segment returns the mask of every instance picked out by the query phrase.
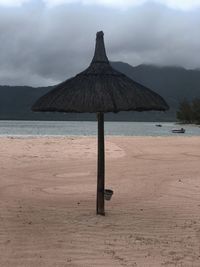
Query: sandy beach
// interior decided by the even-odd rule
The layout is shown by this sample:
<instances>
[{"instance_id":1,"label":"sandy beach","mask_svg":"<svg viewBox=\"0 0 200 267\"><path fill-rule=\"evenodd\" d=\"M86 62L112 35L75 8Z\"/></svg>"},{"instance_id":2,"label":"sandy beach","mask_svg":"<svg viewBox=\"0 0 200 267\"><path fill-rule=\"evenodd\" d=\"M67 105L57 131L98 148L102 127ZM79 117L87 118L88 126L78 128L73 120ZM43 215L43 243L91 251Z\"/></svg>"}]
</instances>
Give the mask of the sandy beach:
<instances>
[{"instance_id":1,"label":"sandy beach","mask_svg":"<svg viewBox=\"0 0 200 267\"><path fill-rule=\"evenodd\" d=\"M106 202L106 216L96 216L95 212L96 198L96 137L21 138L1 137L0 143L0 267L91 267L101 266L116 267L120 266L149 267L165 266L200 267L200 137L106 137L106 187L115 190L112 200Z\"/></svg>"}]
</instances>

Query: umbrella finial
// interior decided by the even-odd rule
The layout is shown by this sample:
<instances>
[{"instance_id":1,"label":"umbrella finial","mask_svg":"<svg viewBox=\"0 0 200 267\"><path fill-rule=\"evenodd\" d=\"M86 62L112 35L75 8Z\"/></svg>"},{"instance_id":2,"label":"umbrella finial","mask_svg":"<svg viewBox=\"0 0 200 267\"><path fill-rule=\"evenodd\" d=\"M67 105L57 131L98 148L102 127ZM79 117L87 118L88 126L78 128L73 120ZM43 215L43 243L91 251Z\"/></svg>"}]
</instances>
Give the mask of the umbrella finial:
<instances>
[{"instance_id":1,"label":"umbrella finial","mask_svg":"<svg viewBox=\"0 0 200 267\"><path fill-rule=\"evenodd\" d=\"M96 38L96 44L94 56L92 62L93 63L109 63L106 53L104 42L104 35L103 31L99 31L98 33L97 31Z\"/></svg>"}]
</instances>

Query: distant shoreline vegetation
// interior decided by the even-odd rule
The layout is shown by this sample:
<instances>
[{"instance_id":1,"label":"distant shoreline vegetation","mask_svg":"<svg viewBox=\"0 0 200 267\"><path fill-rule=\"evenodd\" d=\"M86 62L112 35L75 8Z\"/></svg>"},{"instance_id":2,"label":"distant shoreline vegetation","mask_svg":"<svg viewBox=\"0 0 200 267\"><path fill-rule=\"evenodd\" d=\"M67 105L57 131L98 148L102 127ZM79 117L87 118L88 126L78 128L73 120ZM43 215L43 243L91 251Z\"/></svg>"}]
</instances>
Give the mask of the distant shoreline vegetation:
<instances>
[{"instance_id":1,"label":"distant shoreline vegetation","mask_svg":"<svg viewBox=\"0 0 200 267\"><path fill-rule=\"evenodd\" d=\"M185 99L179 104L179 108L176 115L177 115L177 120L182 123L187 124L196 124L200 125L200 98L195 98L190 102Z\"/></svg>"},{"instance_id":2,"label":"distant shoreline vegetation","mask_svg":"<svg viewBox=\"0 0 200 267\"><path fill-rule=\"evenodd\" d=\"M117 114L109 113L106 114L106 121L136 121L173 122L177 121L176 114L180 103L184 98L190 101L195 98L200 98L200 70L187 70L183 68L173 67L162 67L150 65L140 65L134 67L126 63L120 62L111 62L113 67L136 81L151 89L163 97L170 107L170 111L162 112L155 111L147 112L121 112ZM36 100L54 87L41 87L35 88L28 86L0 86L0 120L37 120L46 121L50 120L57 121L92 121L96 120L95 114L88 114L68 113L68 114L49 112L51 113L33 112L31 111L31 107Z\"/></svg>"}]
</instances>

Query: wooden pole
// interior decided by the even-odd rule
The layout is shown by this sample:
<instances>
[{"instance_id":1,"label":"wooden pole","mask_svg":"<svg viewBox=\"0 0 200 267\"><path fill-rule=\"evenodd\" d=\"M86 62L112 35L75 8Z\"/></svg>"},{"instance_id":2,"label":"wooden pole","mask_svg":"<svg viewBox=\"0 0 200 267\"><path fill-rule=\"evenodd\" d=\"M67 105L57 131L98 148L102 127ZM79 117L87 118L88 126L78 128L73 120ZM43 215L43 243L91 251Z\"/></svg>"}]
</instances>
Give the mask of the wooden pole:
<instances>
[{"instance_id":1,"label":"wooden pole","mask_svg":"<svg viewBox=\"0 0 200 267\"><path fill-rule=\"evenodd\" d=\"M105 215L104 204L104 197L105 177L105 161L104 142L104 113L99 112L98 114L97 112L98 126L98 161L97 180L97 196L96 209L96 213L100 215Z\"/></svg>"}]
</instances>

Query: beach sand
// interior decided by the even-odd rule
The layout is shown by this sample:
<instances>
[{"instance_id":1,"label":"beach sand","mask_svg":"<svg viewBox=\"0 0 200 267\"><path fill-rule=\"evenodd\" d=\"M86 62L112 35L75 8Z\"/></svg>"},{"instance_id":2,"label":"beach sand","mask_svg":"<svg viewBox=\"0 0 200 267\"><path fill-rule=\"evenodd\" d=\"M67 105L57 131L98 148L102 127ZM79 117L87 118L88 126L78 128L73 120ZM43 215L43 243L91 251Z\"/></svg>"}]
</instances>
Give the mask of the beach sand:
<instances>
[{"instance_id":1,"label":"beach sand","mask_svg":"<svg viewBox=\"0 0 200 267\"><path fill-rule=\"evenodd\" d=\"M86 267L101 266L116 267L120 266L149 267L165 266L200 267L200 137L106 137L106 187L115 190L112 200L106 202L106 217L95 215L96 201L96 137L21 138L1 137L0 142L0 267Z\"/></svg>"}]
</instances>

